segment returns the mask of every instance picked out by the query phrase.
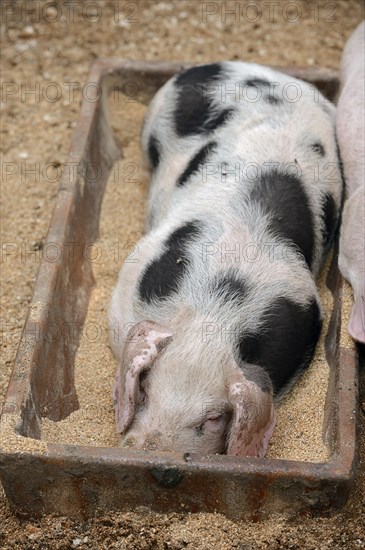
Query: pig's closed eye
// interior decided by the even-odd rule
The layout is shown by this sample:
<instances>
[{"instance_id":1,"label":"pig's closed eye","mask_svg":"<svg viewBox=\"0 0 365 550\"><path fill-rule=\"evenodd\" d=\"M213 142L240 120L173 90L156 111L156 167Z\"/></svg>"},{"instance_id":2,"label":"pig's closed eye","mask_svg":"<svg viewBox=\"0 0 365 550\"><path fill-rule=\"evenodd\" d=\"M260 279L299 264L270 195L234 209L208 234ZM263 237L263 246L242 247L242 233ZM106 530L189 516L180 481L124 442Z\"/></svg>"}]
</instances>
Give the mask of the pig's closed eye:
<instances>
[{"instance_id":1,"label":"pig's closed eye","mask_svg":"<svg viewBox=\"0 0 365 550\"><path fill-rule=\"evenodd\" d=\"M195 428L196 435L201 436L205 434L214 433L222 431L226 427L227 421L227 414L220 414L213 416L207 417L204 422L197 426Z\"/></svg>"}]
</instances>

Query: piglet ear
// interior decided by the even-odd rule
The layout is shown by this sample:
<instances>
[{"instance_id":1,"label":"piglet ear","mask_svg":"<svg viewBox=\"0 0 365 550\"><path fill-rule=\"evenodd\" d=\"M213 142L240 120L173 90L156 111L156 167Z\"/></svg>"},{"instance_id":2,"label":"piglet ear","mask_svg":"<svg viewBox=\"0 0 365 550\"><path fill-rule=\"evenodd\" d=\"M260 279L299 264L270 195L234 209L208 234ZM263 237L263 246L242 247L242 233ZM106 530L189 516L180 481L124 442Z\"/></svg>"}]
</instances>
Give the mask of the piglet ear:
<instances>
[{"instance_id":1,"label":"piglet ear","mask_svg":"<svg viewBox=\"0 0 365 550\"><path fill-rule=\"evenodd\" d=\"M172 336L172 332L155 322L148 320L143 320L132 327L128 332L125 344L122 362L123 362L122 368L118 367L113 389L113 394L117 431L122 434L129 427L134 415L139 382L140 373L144 370L150 368L156 359L170 341Z\"/></svg>"},{"instance_id":2,"label":"piglet ear","mask_svg":"<svg viewBox=\"0 0 365 550\"><path fill-rule=\"evenodd\" d=\"M229 398L233 407L233 416L229 436L227 451L227 455L265 457L269 441L273 433L275 425L275 411L273 403L273 394L271 382L266 372L260 366L244 364L242 369L236 365L232 368L232 373L229 380L228 391Z\"/></svg>"}]
</instances>

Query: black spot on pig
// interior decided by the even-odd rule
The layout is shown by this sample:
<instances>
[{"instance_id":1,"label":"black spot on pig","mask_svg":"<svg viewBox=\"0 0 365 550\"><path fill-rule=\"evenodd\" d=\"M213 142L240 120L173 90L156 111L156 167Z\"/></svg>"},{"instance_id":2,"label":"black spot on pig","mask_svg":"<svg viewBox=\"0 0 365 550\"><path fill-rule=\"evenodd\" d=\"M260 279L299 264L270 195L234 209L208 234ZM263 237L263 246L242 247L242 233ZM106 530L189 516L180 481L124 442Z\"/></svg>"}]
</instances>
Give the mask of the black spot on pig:
<instances>
[{"instance_id":1,"label":"black spot on pig","mask_svg":"<svg viewBox=\"0 0 365 550\"><path fill-rule=\"evenodd\" d=\"M231 269L226 273L218 276L212 281L210 290L212 294L216 295L224 300L224 302L231 301L235 301L241 303L246 299L248 292L250 288L250 284L239 275L238 270Z\"/></svg>"},{"instance_id":2,"label":"black spot on pig","mask_svg":"<svg viewBox=\"0 0 365 550\"><path fill-rule=\"evenodd\" d=\"M335 231L337 226L338 216L336 205L332 196L327 192L324 196L323 207L322 211L323 227L323 246L327 249L334 236Z\"/></svg>"},{"instance_id":3,"label":"black spot on pig","mask_svg":"<svg viewBox=\"0 0 365 550\"><path fill-rule=\"evenodd\" d=\"M179 136L183 136L207 133L223 125L235 110L228 108L222 110L217 107L213 91L209 91L209 86L222 80L225 74L222 64L215 63L192 68L178 75L175 81L175 85L177 88L177 103L174 115L176 132Z\"/></svg>"},{"instance_id":4,"label":"black spot on pig","mask_svg":"<svg viewBox=\"0 0 365 550\"><path fill-rule=\"evenodd\" d=\"M219 63L212 63L193 67L182 72L178 74L175 83L178 87L198 85L205 84L222 79L224 75L224 71L223 66Z\"/></svg>"},{"instance_id":5,"label":"black spot on pig","mask_svg":"<svg viewBox=\"0 0 365 550\"><path fill-rule=\"evenodd\" d=\"M270 87L270 82L265 79L259 78L253 78L245 80L244 84L248 86L259 88L260 87Z\"/></svg>"},{"instance_id":6,"label":"black spot on pig","mask_svg":"<svg viewBox=\"0 0 365 550\"><path fill-rule=\"evenodd\" d=\"M148 143L148 157L154 169L158 166L160 159L160 142L153 136L151 136Z\"/></svg>"},{"instance_id":7,"label":"black spot on pig","mask_svg":"<svg viewBox=\"0 0 365 550\"><path fill-rule=\"evenodd\" d=\"M163 247L164 251L160 257L154 260L147 266L142 275L139 286L139 292L140 298L150 304L155 299L165 298L171 294L178 291L182 278L188 266L190 261L187 253L187 249L192 240L200 234L201 227L198 221L193 221L187 223L174 231L168 238Z\"/></svg>"},{"instance_id":8,"label":"black spot on pig","mask_svg":"<svg viewBox=\"0 0 365 550\"><path fill-rule=\"evenodd\" d=\"M249 86L258 89L267 91L263 96L264 101L273 105L279 105L283 103L282 99L276 95L273 94L272 91L268 91L268 88L270 88L271 84L268 80L260 78L250 78L252 79L247 79L242 83L246 86Z\"/></svg>"},{"instance_id":9,"label":"black spot on pig","mask_svg":"<svg viewBox=\"0 0 365 550\"><path fill-rule=\"evenodd\" d=\"M199 171L207 160L210 154L216 149L217 143L215 142L210 142L200 149L196 155L190 160L186 168L183 173L179 177L177 183L178 186L183 186L187 182L191 175Z\"/></svg>"},{"instance_id":10,"label":"black spot on pig","mask_svg":"<svg viewBox=\"0 0 365 550\"><path fill-rule=\"evenodd\" d=\"M308 266L311 268L314 244L313 216L309 205L309 201L304 189L301 181L296 175L286 173L276 169L270 171L262 174L254 182L249 195L249 200L257 202L264 214L270 215L269 229L272 233L285 238L293 243L297 249L304 257Z\"/></svg>"},{"instance_id":11,"label":"black spot on pig","mask_svg":"<svg viewBox=\"0 0 365 550\"><path fill-rule=\"evenodd\" d=\"M256 334L243 334L239 341L239 355L242 361L263 367L269 375L272 382L275 394L285 387L292 377L301 370L309 366L321 331L322 323L320 311L317 303L314 298L308 306L302 306L285 297L279 297L266 310L263 315L263 324Z\"/></svg>"},{"instance_id":12,"label":"black spot on pig","mask_svg":"<svg viewBox=\"0 0 365 550\"><path fill-rule=\"evenodd\" d=\"M311 149L317 154L322 157L326 156L325 155L325 149L322 143L318 142L314 142L316 143L311 144Z\"/></svg>"},{"instance_id":13,"label":"black spot on pig","mask_svg":"<svg viewBox=\"0 0 365 550\"><path fill-rule=\"evenodd\" d=\"M273 105L279 105L283 104L283 99L275 95L271 94L265 94L264 96L264 100L269 103Z\"/></svg>"},{"instance_id":14,"label":"black spot on pig","mask_svg":"<svg viewBox=\"0 0 365 550\"><path fill-rule=\"evenodd\" d=\"M226 122L234 111L233 109L227 109L219 111L214 107L210 107L208 100L203 99L200 106L181 103L181 104L175 114L176 130L179 136L185 136L195 134L203 134L215 130Z\"/></svg>"},{"instance_id":15,"label":"black spot on pig","mask_svg":"<svg viewBox=\"0 0 365 550\"><path fill-rule=\"evenodd\" d=\"M205 125L206 131L211 131L215 130L220 126L221 126L227 122L231 117L231 115L236 111L233 109L230 108L223 110L220 112L214 109L212 111L211 117L207 120L206 121Z\"/></svg>"}]
</instances>

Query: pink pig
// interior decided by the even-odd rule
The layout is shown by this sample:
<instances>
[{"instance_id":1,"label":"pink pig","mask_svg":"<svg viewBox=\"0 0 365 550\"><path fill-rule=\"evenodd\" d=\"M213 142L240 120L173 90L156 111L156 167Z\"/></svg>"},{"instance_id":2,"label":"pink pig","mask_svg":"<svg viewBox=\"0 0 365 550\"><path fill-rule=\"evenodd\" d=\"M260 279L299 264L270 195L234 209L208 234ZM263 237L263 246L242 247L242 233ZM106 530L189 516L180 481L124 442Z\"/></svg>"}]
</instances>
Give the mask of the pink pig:
<instances>
[{"instance_id":1,"label":"pink pig","mask_svg":"<svg viewBox=\"0 0 365 550\"><path fill-rule=\"evenodd\" d=\"M365 27L365 22L362 22L353 33L345 46L341 64L341 91L338 103L336 125L337 137L343 162L346 185L346 200L343 212L340 238L339 267L343 275L351 284L354 292L354 305L351 312L348 329L352 337L360 342L365 343L365 195L365 55L364 31Z\"/></svg>"}]
</instances>

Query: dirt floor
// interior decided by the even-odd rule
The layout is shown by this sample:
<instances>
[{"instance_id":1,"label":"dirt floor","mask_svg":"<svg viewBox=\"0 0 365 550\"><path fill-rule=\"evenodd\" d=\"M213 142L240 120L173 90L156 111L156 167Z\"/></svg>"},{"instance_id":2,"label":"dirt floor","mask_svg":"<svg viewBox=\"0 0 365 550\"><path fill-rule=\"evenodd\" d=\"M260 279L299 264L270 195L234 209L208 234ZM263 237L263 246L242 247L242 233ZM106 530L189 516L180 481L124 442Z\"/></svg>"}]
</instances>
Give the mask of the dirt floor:
<instances>
[{"instance_id":1,"label":"dirt floor","mask_svg":"<svg viewBox=\"0 0 365 550\"><path fill-rule=\"evenodd\" d=\"M86 85L89 65L95 58L112 56L131 59L190 61L196 63L218 60L235 59L278 65L323 66L337 69L345 41L364 16L363 1L313 2L309 1L281 2L201 2L197 0L166 2L84 1L57 2L2 0L1 5L1 77L2 81L1 126L2 181L1 192L2 253L1 260L1 331L0 408L4 398L21 331L34 283L63 164L66 160L72 132L78 116L81 99L89 94ZM341 513L325 517L291 519L274 518L261 524L234 523L217 514L157 515L143 509L127 514L109 514L83 523L57 516L31 521L20 520L11 511L4 496L0 494L0 548L61 548L182 549L238 549L273 548L307 549L365 548L365 385L363 380L360 410L360 464L351 498Z\"/></svg>"}]
</instances>

